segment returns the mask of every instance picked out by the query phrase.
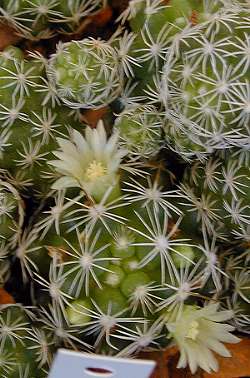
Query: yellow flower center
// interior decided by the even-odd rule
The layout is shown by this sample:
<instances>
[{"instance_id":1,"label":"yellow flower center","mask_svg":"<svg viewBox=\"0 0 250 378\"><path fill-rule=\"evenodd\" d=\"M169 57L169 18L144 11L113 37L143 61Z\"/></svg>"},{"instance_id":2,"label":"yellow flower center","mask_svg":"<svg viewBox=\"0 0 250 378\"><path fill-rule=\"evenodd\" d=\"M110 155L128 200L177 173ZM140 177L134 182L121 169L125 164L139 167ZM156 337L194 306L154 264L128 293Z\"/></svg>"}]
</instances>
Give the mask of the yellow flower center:
<instances>
[{"instance_id":1,"label":"yellow flower center","mask_svg":"<svg viewBox=\"0 0 250 378\"><path fill-rule=\"evenodd\" d=\"M88 180L93 181L100 177L104 176L106 174L107 170L101 162L97 162L96 160L93 160L89 165L86 171L86 176Z\"/></svg>"},{"instance_id":2,"label":"yellow flower center","mask_svg":"<svg viewBox=\"0 0 250 378\"><path fill-rule=\"evenodd\" d=\"M189 329L186 335L186 338L189 338L193 340L197 340L196 339L199 333L199 323L196 321L192 321L190 325Z\"/></svg>"}]
</instances>

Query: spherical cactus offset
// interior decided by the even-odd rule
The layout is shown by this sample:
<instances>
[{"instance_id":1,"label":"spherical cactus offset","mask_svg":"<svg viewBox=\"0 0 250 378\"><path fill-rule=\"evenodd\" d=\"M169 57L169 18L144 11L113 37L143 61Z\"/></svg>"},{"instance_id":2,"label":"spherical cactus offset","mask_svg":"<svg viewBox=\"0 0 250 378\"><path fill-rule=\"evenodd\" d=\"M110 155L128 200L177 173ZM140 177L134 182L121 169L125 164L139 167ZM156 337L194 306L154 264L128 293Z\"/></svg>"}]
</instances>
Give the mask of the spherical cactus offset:
<instances>
[{"instance_id":1,"label":"spherical cactus offset","mask_svg":"<svg viewBox=\"0 0 250 378\"><path fill-rule=\"evenodd\" d=\"M162 120L158 113L157 109L152 106L145 106L143 107L132 108L125 109L117 118L115 122L115 128L119 131L120 141L120 145L124 147L132 157L149 158L155 156L159 151L162 145L162 141L161 137L162 131Z\"/></svg>"},{"instance_id":2,"label":"spherical cactus offset","mask_svg":"<svg viewBox=\"0 0 250 378\"><path fill-rule=\"evenodd\" d=\"M167 124L166 129L166 138L175 150L185 158L187 154L197 156L201 153L210 153L215 150L227 148L236 144L242 146L249 141L249 85L248 74L250 66L249 57L249 11L242 9L236 2L235 6L228 6L199 26L190 29L178 40L173 43L168 52L163 79L166 94L165 99Z\"/></svg>"},{"instance_id":3,"label":"spherical cactus offset","mask_svg":"<svg viewBox=\"0 0 250 378\"><path fill-rule=\"evenodd\" d=\"M123 76L119 66L117 54L113 47L107 42L91 38L87 38L81 41L72 41L64 44L60 43L55 54L51 57L48 72L49 78L55 86L58 95L64 103L73 108L96 108L101 107L110 103L118 96L122 89L122 84Z\"/></svg>"}]
</instances>

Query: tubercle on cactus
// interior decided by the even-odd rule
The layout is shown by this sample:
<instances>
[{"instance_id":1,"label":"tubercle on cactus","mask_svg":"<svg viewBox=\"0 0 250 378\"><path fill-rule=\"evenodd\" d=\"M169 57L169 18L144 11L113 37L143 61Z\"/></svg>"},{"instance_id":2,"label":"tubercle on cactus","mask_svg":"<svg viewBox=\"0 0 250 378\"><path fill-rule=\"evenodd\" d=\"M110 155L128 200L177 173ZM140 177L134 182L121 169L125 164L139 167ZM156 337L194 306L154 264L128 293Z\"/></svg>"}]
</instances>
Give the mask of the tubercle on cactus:
<instances>
[{"instance_id":1,"label":"tubercle on cactus","mask_svg":"<svg viewBox=\"0 0 250 378\"><path fill-rule=\"evenodd\" d=\"M130 306L132 310L132 315L134 315L140 308L142 311L144 316L145 316L149 313L153 313L153 309L156 305L157 307L157 302L161 299L157 294L157 290L159 290L159 287L150 283L149 284L141 285L137 287L133 293L131 293L129 300L130 302Z\"/></svg>"},{"instance_id":2,"label":"tubercle on cactus","mask_svg":"<svg viewBox=\"0 0 250 378\"><path fill-rule=\"evenodd\" d=\"M169 40L168 31L169 26L165 25L161 30L155 41L150 33L149 27L146 22L145 27L145 32L143 29L141 33L143 42L145 45L145 47L135 50L135 53L139 53L139 61L142 62L141 66L145 62L150 61L149 67L149 71L153 71L153 69L158 70L159 68L159 60L164 58L166 53L168 49L168 44Z\"/></svg>"},{"instance_id":3,"label":"tubercle on cactus","mask_svg":"<svg viewBox=\"0 0 250 378\"><path fill-rule=\"evenodd\" d=\"M58 346L64 344L64 346L69 348L76 349L76 345L82 346L84 348L88 350L90 349L90 346L79 338L79 332L74 328L69 326L68 322L63 313L55 306L50 305L48 309L43 307L40 309L39 316L39 322L43 323L43 328L45 332L52 336L52 340L54 345Z\"/></svg>"},{"instance_id":4,"label":"tubercle on cactus","mask_svg":"<svg viewBox=\"0 0 250 378\"><path fill-rule=\"evenodd\" d=\"M99 307L95 301L92 301L93 309L84 308L84 306L79 305L79 310L78 310L80 314L89 314L92 320L86 323L86 328L82 331L89 335L95 335L96 338L95 343L96 347L101 344L103 339L106 341L107 345L113 349L119 351L115 345L115 335L117 330L128 330L126 324L141 323L143 319L132 317L130 318L125 316L126 312L126 309L118 312L114 312L111 301L107 306L107 307L103 309Z\"/></svg>"},{"instance_id":5,"label":"tubercle on cactus","mask_svg":"<svg viewBox=\"0 0 250 378\"><path fill-rule=\"evenodd\" d=\"M161 281L164 285L166 278L166 268L170 277L174 274L172 268L172 259L171 255L175 254L179 255L178 246L189 246L188 239L171 239L172 235L174 234L180 223L180 218L169 233L168 228L168 218L166 214L163 215L163 220L160 219L155 210L151 212L148 207L146 209L146 216L144 220L137 212L136 214L143 227L143 230L137 229L130 227L133 231L141 237L140 242L134 245L144 247L148 253L142 258L139 266L142 268L160 257L161 273ZM182 257L191 263L193 263L188 257L184 256Z\"/></svg>"},{"instance_id":6,"label":"tubercle on cactus","mask_svg":"<svg viewBox=\"0 0 250 378\"><path fill-rule=\"evenodd\" d=\"M111 186L105 193L103 197L99 203L94 203L96 202L90 199L90 203L79 202L74 199L70 199L69 201L76 205L76 209L73 210L66 215L65 219L65 223L73 224L69 229L71 232L73 229L81 227L87 224L90 228L91 231L96 225L104 227L108 233L112 233L111 226L115 226L117 224L123 224L126 218L115 211L120 209L119 208L125 207L129 204L123 202L123 196L113 199L109 198L113 188Z\"/></svg>"},{"instance_id":7,"label":"tubercle on cactus","mask_svg":"<svg viewBox=\"0 0 250 378\"><path fill-rule=\"evenodd\" d=\"M114 129L119 132L120 144L128 153L132 157L136 157L136 156L148 158L155 156L160 149L162 144L161 131L162 120L157 113L157 109L152 106L146 106L140 107L125 108L122 113L120 113L115 122Z\"/></svg>"},{"instance_id":8,"label":"tubercle on cactus","mask_svg":"<svg viewBox=\"0 0 250 378\"><path fill-rule=\"evenodd\" d=\"M39 284L39 285L43 287L43 290L48 292L51 298L53 306L58 306L62 312L65 312L65 307L68 303L68 301L72 299L72 297L63 292L63 288L62 287L64 283L63 267L58 265L58 256L54 255L51 262L49 270L49 277L48 281L44 278L35 272L34 273L34 278Z\"/></svg>"},{"instance_id":9,"label":"tubercle on cactus","mask_svg":"<svg viewBox=\"0 0 250 378\"><path fill-rule=\"evenodd\" d=\"M140 66L140 64L137 60L137 59L130 55L129 54L132 46L136 37L135 33L125 31L124 33L117 41L118 45L116 48L118 58L121 64L123 71L128 78L132 77L134 76L133 67L134 66ZM115 39L113 43L115 43Z\"/></svg>"},{"instance_id":10,"label":"tubercle on cactus","mask_svg":"<svg viewBox=\"0 0 250 378\"><path fill-rule=\"evenodd\" d=\"M161 190L163 189L159 184L155 178L154 182L151 178L147 177L144 183L139 183L133 178L129 179L131 180L124 183L127 185L123 189L124 192L128 194L127 200L132 203L141 203L143 207L150 205L152 205L155 210L158 211L161 209L170 217L172 216L172 212L182 216L182 211L177 207L174 204L170 199L170 201L167 199L175 198L179 198L179 194L175 190L165 191Z\"/></svg>"},{"instance_id":11,"label":"tubercle on cactus","mask_svg":"<svg viewBox=\"0 0 250 378\"><path fill-rule=\"evenodd\" d=\"M98 272L111 272L106 266L117 259L112 257L108 257L107 251L108 244L105 244L98 248L96 244L100 236L101 230L95 234L91 239L91 233L87 230L84 231L84 234L80 234L78 230L76 230L80 249L74 248L71 244L67 242L69 249L65 251L65 254L71 256L70 261L66 261L63 266L67 269L64 274L64 278L69 278L69 281L72 281L69 288L69 293L75 293L74 295L78 297L83 287L87 297L89 293L90 278L93 278L98 288L103 288L98 278ZM76 274L78 280L70 278ZM99 257L101 253L103 257Z\"/></svg>"},{"instance_id":12,"label":"tubercle on cactus","mask_svg":"<svg viewBox=\"0 0 250 378\"><path fill-rule=\"evenodd\" d=\"M145 2L144 0L132 0L127 8L124 12L124 13L120 15L118 20L121 20L122 23L126 21L124 20L128 20L132 19L136 17L137 13L144 5L143 3L146 3L146 12L144 12L148 15L153 14L163 9L165 9L166 5L163 0L154 0Z\"/></svg>"},{"instance_id":13,"label":"tubercle on cactus","mask_svg":"<svg viewBox=\"0 0 250 378\"><path fill-rule=\"evenodd\" d=\"M121 331L118 337L122 339L132 341L129 345L117 354L118 357L126 357L130 356L146 347L156 348L159 345L157 341L162 336L160 333L162 325L157 321L150 326L145 322L141 325L136 326L135 329L130 329L126 332L127 331Z\"/></svg>"}]
</instances>

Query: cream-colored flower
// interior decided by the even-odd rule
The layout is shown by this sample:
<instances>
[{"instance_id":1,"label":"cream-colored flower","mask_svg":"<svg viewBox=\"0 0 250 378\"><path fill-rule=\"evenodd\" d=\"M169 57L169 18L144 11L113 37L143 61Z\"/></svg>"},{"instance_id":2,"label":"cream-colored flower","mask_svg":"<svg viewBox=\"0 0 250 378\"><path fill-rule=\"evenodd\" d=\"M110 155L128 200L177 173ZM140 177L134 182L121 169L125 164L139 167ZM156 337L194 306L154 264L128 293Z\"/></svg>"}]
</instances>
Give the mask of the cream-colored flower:
<instances>
[{"instance_id":1,"label":"cream-colored flower","mask_svg":"<svg viewBox=\"0 0 250 378\"><path fill-rule=\"evenodd\" d=\"M188 305L184 306L183 312L177 316L173 315L168 317L167 327L170 333L180 350L180 358L177 367L179 368L183 368L189 365L191 372L195 373L198 367L200 367L207 372L216 371L218 370L218 363L212 351L224 357L230 357L231 355L222 342L231 343L236 343L240 341L240 339L230 333L235 328L230 325L221 322L225 321L233 317L233 313L230 311L222 311L218 312L218 308L219 304L210 304L202 308Z\"/></svg>"},{"instance_id":2,"label":"cream-colored flower","mask_svg":"<svg viewBox=\"0 0 250 378\"><path fill-rule=\"evenodd\" d=\"M61 150L53 153L58 159L50 162L62 176L53 184L52 188L60 190L69 187L80 187L89 195L98 200L102 197L109 187L116 185L119 179L118 172L122 158L127 152L118 148L118 134L114 133L108 140L104 127L103 122L99 121L96 129L86 128L85 137L79 132L74 130L72 134L72 141L61 138L56 138Z\"/></svg>"}]
</instances>

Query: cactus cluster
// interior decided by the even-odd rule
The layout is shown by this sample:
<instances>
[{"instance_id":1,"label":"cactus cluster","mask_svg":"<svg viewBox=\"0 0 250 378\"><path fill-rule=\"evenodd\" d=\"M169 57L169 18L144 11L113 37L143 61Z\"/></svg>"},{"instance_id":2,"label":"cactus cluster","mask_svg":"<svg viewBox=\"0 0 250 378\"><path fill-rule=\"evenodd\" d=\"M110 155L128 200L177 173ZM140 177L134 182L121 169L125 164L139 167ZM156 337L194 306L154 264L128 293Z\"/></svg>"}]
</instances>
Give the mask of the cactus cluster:
<instances>
[{"instance_id":1,"label":"cactus cluster","mask_svg":"<svg viewBox=\"0 0 250 378\"><path fill-rule=\"evenodd\" d=\"M237 343L241 334L250 332L249 270L250 266L250 230L249 67L249 39L250 13L248 3L234 0L203 1L195 0L131 0L127 8L116 20L117 30L108 40L90 35L81 40L59 41L54 52L43 55L10 45L0 54L0 285L12 293L18 304L0 305L0 376L6 378L47 377L56 350L60 347L119 356L135 356L142 350L166 348L174 342L180 350L179 368L188 366L194 374L199 367L208 372L220 369L214 353L227 357L231 356L224 343ZM2 18L13 24L28 39L33 32L37 39L44 37L48 31L73 30L84 17L101 5L100 1L32 1L1 1ZM105 114L94 128L86 123L86 112L104 110Z\"/></svg>"}]
</instances>

